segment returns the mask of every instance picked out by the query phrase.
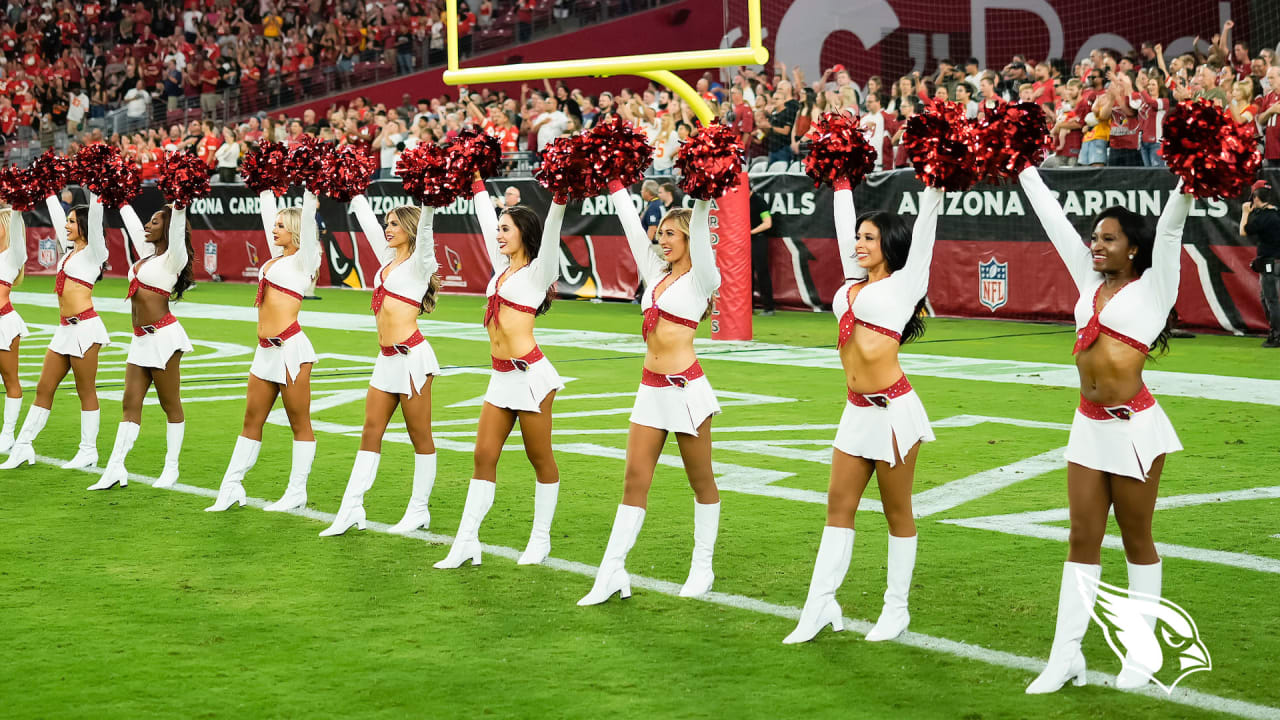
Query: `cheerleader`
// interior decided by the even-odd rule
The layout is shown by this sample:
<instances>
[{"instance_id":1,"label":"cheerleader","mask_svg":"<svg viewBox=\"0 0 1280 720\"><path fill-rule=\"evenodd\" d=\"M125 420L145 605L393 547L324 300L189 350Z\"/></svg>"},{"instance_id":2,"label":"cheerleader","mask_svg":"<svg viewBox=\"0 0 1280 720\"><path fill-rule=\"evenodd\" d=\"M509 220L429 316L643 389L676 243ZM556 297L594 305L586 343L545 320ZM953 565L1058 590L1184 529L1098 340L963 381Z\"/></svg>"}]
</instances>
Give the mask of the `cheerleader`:
<instances>
[{"instance_id":1,"label":"cheerleader","mask_svg":"<svg viewBox=\"0 0 1280 720\"><path fill-rule=\"evenodd\" d=\"M556 392L564 388L561 378L539 348L534 337L535 317L548 311L552 297L552 287L559 274L560 229L566 205L553 201L545 226L535 212L522 204L506 208L499 218L481 179L473 185L474 204L493 270L484 320L490 338L492 369L477 429L473 471L459 529L447 558L435 564L436 568L457 568L469 558L474 566L480 564L482 554L477 530L492 504L495 491L497 465L503 448L517 420L535 477L534 521L528 544L517 564L540 564L550 553L550 528L558 501L559 476L551 445L552 405Z\"/></svg>"},{"instance_id":2,"label":"cheerleader","mask_svg":"<svg viewBox=\"0 0 1280 720\"><path fill-rule=\"evenodd\" d=\"M10 298L11 287L22 275L26 260L26 231L22 214L18 209L6 208L0 210L0 290L0 375L3 379L5 394L3 414L3 428L0 432L0 452L7 452L14 446L14 433L22 402L22 390L18 373L20 339L30 333L21 317L13 307Z\"/></svg>"},{"instance_id":3,"label":"cheerleader","mask_svg":"<svg viewBox=\"0 0 1280 720\"><path fill-rule=\"evenodd\" d=\"M317 271L321 260L316 219L318 200L312 192L305 192L302 209L288 208L277 211L275 195L269 190L260 193L260 210L266 235L274 257L261 267L255 304L258 308L258 344L250 370L244 422L214 504L205 511L220 512L236 504L243 506L247 500L242 480L255 463L261 446L262 429L278 394L281 398L294 435L291 471L287 488L281 499L264 508L268 511L285 511L306 506L306 482L317 450L310 417L310 374L317 355L298 322L303 295Z\"/></svg>"},{"instance_id":4,"label":"cheerleader","mask_svg":"<svg viewBox=\"0 0 1280 720\"><path fill-rule=\"evenodd\" d=\"M36 462L33 443L47 422L56 389L68 371L72 371L81 407L81 435L78 453L61 468L72 469L94 466L98 461L97 443L100 415L96 386L96 374L100 349L109 344L109 337L103 322L94 309L92 291L108 258L103 226L103 207L97 195L89 192L89 206L75 206L68 217L56 200L48 203L54 228L64 228L58 235L60 244L72 247L59 261L55 285L60 314L60 325L55 331L44 359L35 402L29 411L8 458L0 467L6 469Z\"/></svg>"},{"instance_id":5,"label":"cheerleader","mask_svg":"<svg viewBox=\"0 0 1280 720\"><path fill-rule=\"evenodd\" d=\"M1081 648L1101 571L1100 549L1112 505L1126 554L1130 590L1160 597L1162 586L1162 566L1150 531L1165 454L1183 449L1171 423L1143 382L1142 371L1151 349L1167 350L1169 314L1177 298L1183 228L1193 200L1178 188L1173 191L1153 234L1139 215L1119 206L1105 209L1093 220L1091 242L1087 247L1033 166L1020 174L1020 184L1080 293L1074 312L1077 334L1074 350L1081 386L1080 403L1074 415L1065 456L1068 463L1068 497L1071 521L1068 558L1063 568L1054 640L1046 668L1027 689L1028 694L1052 693L1071 680L1077 685L1085 684L1086 664ZM1135 688L1146 684L1151 671L1128 657L1116 681L1119 688Z\"/></svg>"},{"instance_id":6,"label":"cheerleader","mask_svg":"<svg viewBox=\"0 0 1280 720\"><path fill-rule=\"evenodd\" d=\"M866 640L883 641L899 636L909 624L908 594L915 564L917 537L910 499L919 444L935 440L925 410L899 364L899 346L923 334L922 314L943 191L926 187L913 229L899 216L878 210L857 217L848 180L835 181L834 206L840 258L846 280L831 302L839 323L838 346L846 377L847 399L834 442L827 506L827 515L807 597L799 623L783 643L808 642L829 623L836 632L843 629L842 613L835 597L848 569L855 537L854 523L859 501L874 473L889 526L887 585L881 615Z\"/></svg>"},{"instance_id":7,"label":"cheerleader","mask_svg":"<svg viewBox=\"0 0 1280 720\"><path fill-rule=\"evenodd\" d=\"M434 207L399 206L387 213L385 230L378 222L366 197L360 194L350 203L364 234L382 264L375 277L371 308L376 318L380 352L375 361L365 406L365 420L360 444L339 511L332 525L319 534L323 536L342 535L353 525L362 530L367 526L363 498L375 480L380 460L382 440L394 411L399 405L415 454L412 496L402 520L391 529L403 534L429 525L428 501L437 471L437 457L431 430L431 382L440 369L436 356L417 326L417 316L434 309L441 282L438 276L432 225Z\"/></svg>"},{"instance_id":8,"label":"cheerleader","mask_svg":"<svg viewBox=\"0 0 1280 720\"><path fill-rule=\"evenodd\" d=\"M582 606L600 604L618 592L622 598L630 597L630 580L624 562L641 529L653 474L669 432L675 432L689 482L695 494L694 517L694 546L690 572L680 596L697 596L709 591L714 579L712 560L719 524L720 500L711 465L711 417L721 410L696 356L693 343L697 329L721 280L710 241L709 216L710 201L697 200L693 209L670 210L661 220L657 233L662 258L655 254L639 220L629 192L616 181L610 184L611 196L644 285L642 333L647 345L642 377L631 416L626 458L624 493L592 590L577 603Z\"/></svg>"},{"instance_id":9,"label":"cheerleader","mask_svg":"<svg viewBox=\"0 0 1280 720\"><path fill-rule=\"evenodd\" d=\"M130 282L126 297L130 299L134 336L128 352L123 400L123 417L118 427L113 451L102 476L89 490L107 490L115 485L128 486L128 476L125 461L139 434L144 397L154 383L159 402L167 418L166 436L167 444L164 468L154 487L172 487L179 477L179 456L185 432L185 422L180 393L180 362L183 353L192 351L190 340L176 317L170 312L170 302L179 300L193 280L191 237L184 210L165 205L155 213L144 227L132 206L124 205L120 211L127 233L140 260L130 267L128 275Z\"/></svg>"}]
</instances>

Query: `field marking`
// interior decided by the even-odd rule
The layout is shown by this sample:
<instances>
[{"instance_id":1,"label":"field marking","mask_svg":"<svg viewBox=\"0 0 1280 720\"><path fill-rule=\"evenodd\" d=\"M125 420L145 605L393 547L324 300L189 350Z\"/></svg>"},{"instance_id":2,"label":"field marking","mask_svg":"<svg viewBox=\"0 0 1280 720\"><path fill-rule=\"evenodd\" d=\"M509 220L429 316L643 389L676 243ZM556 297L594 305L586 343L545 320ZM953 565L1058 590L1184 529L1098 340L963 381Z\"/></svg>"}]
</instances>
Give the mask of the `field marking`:
<instances>
[{"instance_id":1,"label":"field marking","mask_svg":"<svg viewBox=\"0 0 1280 720\"><path fill-rule=\"evenodd\" d=\"M940 378L1072 388L1080 386L1076 368L1070 364L994 360L941 355L900 353L899 360L906 374ZM1143 375L1154 394L1276 406L1280 406L1280 380L1148 370ZM694 345L703 359L786 366L840 369L839 351L832 347L807 348L749 341L732 342L697 339ZM639 334L547 328L537 330L539 344L631 354L645 354L646 346ZM362 332L376 332L375 318L369 313L344 313L304 310L298 316L303 327ZM256 308L184 301L174 305L174 314L180 318L257 323ZM426 336L489 343L487 331L477 323L462 323L420 319L419 325ZM48 293L13 292L15 303L54 308L57 300ZM132 311L128 300L117 298L97 298L94 305L99 312L128 314ZM482 306L476 297L477 310Z\"/></svg>"},{"instance_id":2,"label":"field marking","mask_svg":"<svg viewBox=\"0 0 1280 720\"><path fill-rule=\"evenodd\" d=\"M1069 521L1069 509L1054 509L1010 514L956 519L944 519L939 522L964 527L1062 542L1068 542L1070 528L1046 524ZM1260 572L1280 574L1280 560L1249 554L1214 550L1157 542L1156 547L1160 555L1218 564ZM1156 511L1207 504L1259 500L1280 499L1280 486L1221 492L1191 494L1157 498ZM1123 550L1122 538L1108 534L1103 540L1103 547Z\"/></svg>"},{"instance_id":3,"label":"field marking","mask_svg":"<svg viewBox=\"0 0 1280 720\"><path fill-rule=\"evenodd\" d=\"M1280 708L1273 707L1178 687L1169 696L1152 684L1136 690L1120 690L1115 687L1116 676L1090 669L1087 675L1089 683L1170 703L1257 720L1280 720ZM983 662L991 665L1037 674L1046 667L1046 659L1023 656L968 643L907 631L891 642L905 646ZM800 608L775 604L746 596L712 591L701 597L687 599L794 621L800 618ZM634 574L630 574L632 586L678 598L682 584ZM546 568L594 579L598 566L550 557L543 564ZM483 543L484 554L515 562L523 550ZM454 537L420 530L398 537L407 537L433 544L449 545ZM218 493L213 489L178 483L166 490L207 498L216 498ZM331 524L337 517L333 514L306 508L283 513ZM865 635L872 629L873 623L867 620L845 617L844 624L849 630ZM368 520L368 531L388 534L392 525ZM158 479L130 472L130 481L152 486ZM249 496L247 506L262 510L272 501ZM66 460L37 455L36 460L43 464L59 466ZM840 637L824 632L818 642L839 641ZM81 469L88 474L101 475L103 471L97 467ZM783 652L802 652L802 646L793 649L779 649ZM566 607L568 612L587 612L591 610L573 610ZM784 629L780 629L778 634L780 645Z\"/></svg>"}]
</instances>

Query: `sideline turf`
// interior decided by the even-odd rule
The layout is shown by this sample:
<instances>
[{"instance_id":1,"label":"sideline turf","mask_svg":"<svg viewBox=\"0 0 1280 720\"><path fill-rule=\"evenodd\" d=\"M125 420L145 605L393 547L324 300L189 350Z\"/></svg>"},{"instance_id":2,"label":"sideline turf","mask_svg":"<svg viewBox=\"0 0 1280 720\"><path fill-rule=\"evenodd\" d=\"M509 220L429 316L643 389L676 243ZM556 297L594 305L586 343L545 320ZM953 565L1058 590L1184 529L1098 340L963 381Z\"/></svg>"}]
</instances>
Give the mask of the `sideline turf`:
<instances>
[{"instance_id":1,"label":"sideline turf","mask_svg":"<svg viewBox=\"0 0 1280 720\"><path fill-rule=\"evenodd\" d=\"M307 717L358 716L641 717L1208 717L1213 714L1094 686L1036 698L1021 694L1032 674L892 644L868 644L859 635L825 633L808 646L783 647L789 620L639 590L631 600L586 609L573 604L591 585L586 577L487 556L482 567L440 572L430 567L448 548L369 532L321 540L321 523L244 508L219 515L200 512L210 500L135 485L106 493L85 492L92 475L38 466L0 473L6 488L0 507L0 610L9 669L0 680L6 717ZM920 554L911 597L913 631L1043 659L1049 650L1064 544L942 524L947 519L1065 507L1065 470L1058 470L920 520ZM1185 679L1181 687L1280 707L1274 669L1277 652L1276 575L1172 558L1165 560L1165 594L1193 614L1215 667ZM820 505L725 491L715 590L797 607L802 604L824 515ZM1162 496L1273 486L1280 407L1161 397L1188 450L1169 459ZM843 397L839 370L747 365L707 356L703 363L716 390L795 398L792 403L727 406L715 427L835 424ZM559 452L563 489L553 534L553 556L595 565L600 560L621 488L622 460ZM916 492L1065 445L1066 432L989 424L937 431L939 442L922 450ZM1280 501L1254 501L1159 511L1155 519L1157 541L1280 559L1275 518ZM1076 394L1071 389L919 377L912 379L934 420L967 413L1068 423ZM935 319L910 352L1070 363L1069 327ZM634 573L680 583L688 571L693 502L679 467L659 466L645 525L627 566ZM216 488L243 416L243 399L189 403L182 482ZM1175 344L1158 369L1274 378L1277 364L1255 339L1203 336ZM532 476L515 437L500 467L498 496L480 534L486 543L523 548L532 515ZM354 435L320 432L309 506L335 512L356 449L362 402L315 411L314 420L355 427ZM848 578L838 596L847 616L875 620L884 586L884 516L863 512ZM547 353L572 382L565 394L632 392L639 373L639 357L557 346ZM440 473L432 499L432 531L454 533L471 470L469 452L444 448L467 437L441 438ZM372 521L396 522L407 500L413 463L409 446L390 442L366 506ZM640 320L635 306L558 301L540 326L637 333ZM437 434L471 431L477 407L447 407L483 394L484 374L440 377L433 396ZM757 340L803 346L833 345L835 324L827 314L786 313L756 320ZM289 463L289 430L269 423L260 460L245 482L250 495L274 500L283 491ZM717 447L716 461L795 474L777 485L822 491L829 471L825 464ZM70 458L78 438L78 410L68 382L36 447L42 455ZM189 397L242 396L248 355L238 365L199 369L200 347L184 374L217 376L191 382ZM163 414L151 405L128 468L155 477L163 457ZM376 341L369 332L308 330L317 351L367 357ZM815 442L791 447L823 452L834 430L713 434L723 441ZM192 338L250 345L251 323L188 320ZM363 389L368 376L340 373L347 361L325 360L317 370L316 403L326 392ZM488 358L483 342L431 339L445 365L482 365ZM324 289L307 310L367 313L368 293ZM248 306L251 287L201 283L189 301ZM433 319L478 323L483 299L446 295ZM1120 666L1094 625L1084 644L1091 668L1117 672ZM624 414L557 418L556 429L626 428ZM104 400L99 450L105 463L119 418L119 401ZM628 407L624 397L557 402L557 414ZM23 344L29 404L47 335ZM624 448L625 435L557 435L556 442ZM103 389L119 390L123 347L104 354ZM1104 580L1125 585L1123 553L1104 549ZM18 307L30 324L57 322L51 309ZM96 291L103 297L123 295L124 282L111 279ZM104 314L109 330L125 332L127 316ZM20 290L51 290L49 278L29 278Z\"/></svg>"}]
</instances>

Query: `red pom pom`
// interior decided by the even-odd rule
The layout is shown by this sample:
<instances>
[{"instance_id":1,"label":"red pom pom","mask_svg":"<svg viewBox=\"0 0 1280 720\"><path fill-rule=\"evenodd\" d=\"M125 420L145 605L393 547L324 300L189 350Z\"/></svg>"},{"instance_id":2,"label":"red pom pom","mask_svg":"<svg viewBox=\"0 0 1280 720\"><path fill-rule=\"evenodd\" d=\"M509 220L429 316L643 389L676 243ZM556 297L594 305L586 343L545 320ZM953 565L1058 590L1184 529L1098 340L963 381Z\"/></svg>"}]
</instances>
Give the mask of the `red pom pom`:
<instances>
[{"instance_id":1,"label":"red pom pom","mask_svg":"<svg viewBox=\"0 0 1280 720\"><path fill-rule=\"evenodd\" d=\"M1184 181L1184 191L1202 198L1240 196L1249 188L1261 164L1261 158L1251 124L1237 125L1222 108L1202 99L1196 101L1177 103L1165 116L1163 128L1163 158L1171 171Z\"/></svg>"},{"instance_id":2,"label":"red pom pom","mask_svg":"<svg viewBox=\"0 0 1280 720\"><path fill-rule=\"evenodd\" d=\"M1015 179L1020 172L1030 166L1038 166L1043 160L1051 147L1049 129L1042 108L1034 103L1002 104L987 111L985 122L981 125L982 146L979 158L985 180L992 182Z\"/></svg>"},{"instance_id":3,"label":"red pom pom","mask_svg":"<svg viewBox=\"0 0 1280 720\"><path fill-rule=\"evenodd\" d=\"M56 194L66 186L72 170L71 162L50 150L46 152L35 160L28 169L27 173L28 181L34 185L32 192L47 197Z\"/></svg>"},{"instance_id":4,"label":"red pom pom","mask_svg":"<svg viewBox=\"0 0 1280 720\"><path fill-rule=\"evenodd\" d=\"M449 148L452 157L451 164L470 182L476 172L483 178L493 177L499 174L502 162L502 150L499 140L486 132L462 131Z\"/></svg>"},{"instance_id":5,"label":"red pom pom","mask_svg":"<svg viewBox=\"0 0 1280 720\"><path fill-rule=\"evenodd\" d=\"M140 168L136 163L123 157L117 148L99 143L86 146L76 155L72 174L79 183L100 197L102 204L108 207L117 208L129 203L141 190Z\"/></svg>"},{"instance_id":6,"label":"red pom pom","mask_svg":"<svg viewBox=\"0 0 1280 720\"><path fill-rule=\"evenodd\" d=\"M653 149L646 134L640 131L617 115L613 115L610 119L596 125L585 133L578 151L586 153L591 161L591 177L587 185L595 191L591 195L599 195L614 180L628 187L644 178L645 171L652 163Z\"/></svg>"},{"instance_id":7,"label":"red pom pom","mask_svg":"<svg viewBox=\"0 0 1280 720\"><path fill-rule=\"evenodd\" d=\"M535 177L537 181L550 191L557 203L567 202L569 198L586 198L601 194L600 177L595 174L590 146L579 135L566 138L556 138L544 148Z\"/></svg>"},{"instance_id":8,"label":"red pom pom","mask_svg":"<svg viewBox=\"0 0 1280 720\"><path fill-rule=\"evenodd\" d=\"M322 157L322 171L313 182L313 189L317 194L324 195L340 202L349 202L353 198L365 192L378 168L378 160L362 148L354 145L345 145L333 149Z\"/></svg>"},{"instance_id":9,"label":"red pom pom","mask_svg":"<svg viewBox=\"0 0 1280 720\"><path fill-rule=\"evenodd\" d=\"M328 151L328 146L312 136L303 136L302 140L296 146L289 150L286 164L290 181L294 184L310 189L315 180L324 170L323 163L324 158Z\"/></svg>"},{"instance_id":10,"label":"red pom pom","mask_svg":"<svg viewBox=\"0 0 1280 720\"><path fill-rule=\"evenodd\" d=\"M29 171L14 167L0 168L0 196L16 211L29 211L38 203L46 197L32 180Z\"/></svg>"},{"instance_id":11,"label":"red pom pom","mask_svg":"<svg viewBox=\"0 0 1280 720\"><path fill-rule=\"evenodd\" d=\"M397 174L401 177L405 190L420 203L435 207L445 207L471 188L471 177L450 162L450 151L435 144L421 144L401 154L396 166Z\"/></svg>"},{"instance_id":12,"label":"red pom pom","mask_svg":"<svg viewBox=\"0 0 1280 720\"><path fill-rule=\"evenodd\" d=\"M708 200L717 198L738 184L743 162L743 151L738 134L727 126L716 124L698 129L690 139L682 144L674 164L682 175L680 184L684 192L697 199Z\"/></svg>"},{"instance_id":13,"label":"red pom pom","mask_svg":"<svg viewBox=\"0 0 1280 720\"><path fill-rule=\"evenodd\" d=\"M966 118L964 108L956 103L937 103L933 109L913 116L908 120L902 141L920 180L929 186L945 190L965 190L973 186L982 176L978 161L982 146L981 137L977 130Z\"/></svg>"},{"instance_id":14,"label":"red pom pom","mask_svg":"<svg viewBox=\"0 0 1280 720\"><path fill-rule=\"evenodd\" d=\"M287 166L287 149L282 143L267 141L258 145L256 149L247 154L241 164L240 172L247 187L256 193L260 193L265 190L272 190L278 197L288 193L289 181Z\"/></svg>"},{"instance_id":15,"label":"red pom pom","mask_svg":"<svg viewBox=\"0 0 1280 720\"><path fill-rule=\"evenodd\" d=\"M211 170L207 164L196 156L188 153L173 153L162 160L161 173L158 185L166 200L179 209L187 207L193 199L211 194L210 178Z\"/></svg>"},{"instance_id":16,"label":"red pom pom","mask_svg":"<svg viewBox=\"0 0 1280 720\"><path fill-rule=\"evenodd\" d=\"M814 181L816 185L833 184L838 180L842 180L855 187L874 169L877 153L866 139L857 119L845 112L829 112L813 123L808 135L810 139L809 154L803 159L806 172Z\"/></svg>"}]
</instances>

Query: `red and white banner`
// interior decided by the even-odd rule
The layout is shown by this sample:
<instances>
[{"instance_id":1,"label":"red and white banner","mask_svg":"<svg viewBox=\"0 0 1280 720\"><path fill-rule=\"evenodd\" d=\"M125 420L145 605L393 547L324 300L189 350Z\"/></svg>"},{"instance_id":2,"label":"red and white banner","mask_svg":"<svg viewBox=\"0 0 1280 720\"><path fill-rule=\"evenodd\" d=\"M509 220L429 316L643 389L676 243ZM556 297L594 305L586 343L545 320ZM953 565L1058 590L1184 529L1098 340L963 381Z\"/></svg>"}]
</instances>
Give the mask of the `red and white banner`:
<instances>
[{"instance_id":1,"label":"red and white banner","mask_svg":"<svg viewBox=\"0 0 1280 720\"><path fill-rule=\"evenodd\" d=\"M721 284L713 305L711 333L713 340L750 340L752 336L752 279L749 208L749 180L746 173L741 173L739 184L716 202L710 218L712 242L721 276Z\"/></svg>"}]
</instances>

